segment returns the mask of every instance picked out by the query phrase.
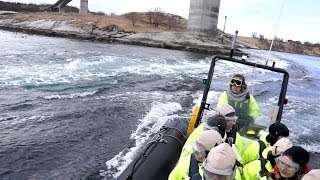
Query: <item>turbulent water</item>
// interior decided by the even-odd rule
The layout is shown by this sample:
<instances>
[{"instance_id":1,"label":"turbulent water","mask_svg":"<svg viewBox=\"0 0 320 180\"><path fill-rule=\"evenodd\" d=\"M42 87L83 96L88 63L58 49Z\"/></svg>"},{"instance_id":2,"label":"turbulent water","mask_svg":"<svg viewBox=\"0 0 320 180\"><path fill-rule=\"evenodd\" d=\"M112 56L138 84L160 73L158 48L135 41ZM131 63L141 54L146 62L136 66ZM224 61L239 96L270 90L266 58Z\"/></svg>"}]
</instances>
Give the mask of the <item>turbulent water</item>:
<instances>
[{"instance_id":1,"label":"turbulent water","mask_svg":"<svg viewBox=\"0 0 320 180\"><path fill-rule=\"evenodd\" d=\"M188 52L133 46L102 44L58 38L53 38L0 31L1 42L0 47L0 111L0 179L93 179L98 178L111 179L119 174L133 158L137 149L142 147L147 138L157 131L165 122L177 119L187 119L191 113L192 107L198 100L204 87L200 82L206 77L212 57ZM289 101L284 110L283 121L291 131L291 137L295 144L305 147L311 154L311 165L319 168L320 118L320 92L320 57L315 57L282 53L272 53L272 58L279 66L288 70L290 75L287 97ZM261 103L261 107L267 106L268 102L275 102L274 97L265 95L269 92L274 93L279 89L273 76L259 71L247 69L244 73L247 77L253 93ZM271 57L266 51L244 50L250 54L250 60L263 63ZM218 89L213 92L212 100L216 103L217 96L226 86L219 76L214 76ZM236 72L236 68L222 65L218 71L227 79ZM259 79L254 81L255 76Z\"/></svg>"}]
</instances>

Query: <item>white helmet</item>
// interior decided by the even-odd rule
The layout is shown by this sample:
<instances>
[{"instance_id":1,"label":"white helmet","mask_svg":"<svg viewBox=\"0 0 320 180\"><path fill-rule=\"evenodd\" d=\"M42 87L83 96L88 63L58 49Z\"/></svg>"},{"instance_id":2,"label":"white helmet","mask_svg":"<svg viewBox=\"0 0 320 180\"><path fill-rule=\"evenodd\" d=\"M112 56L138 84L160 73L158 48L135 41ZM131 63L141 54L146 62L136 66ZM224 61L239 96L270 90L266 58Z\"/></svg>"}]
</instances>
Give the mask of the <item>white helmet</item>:
<instances>
[{"instance_id":1,"label":"white helmet","mask_svg":"<svg viewBox=\"0 0 320 180\"><path fill-rule=\"evenodd\" d=\"M204 146L206 151L209 151L215 146L222 143L222 138L220 134L215 130L206 130L208 131L204 131L197 137L196 142Z\"/></svg>"},{"instance_id":2,"label":"white helmet","mask_svg":"<svg viewBox=\"0 0 320 180\"><path fill-rule=\"evenodd\" d=\"M232 175L234 171L234 167L236 162L236 156L230 145L226 143L223 143L219 145L210 150L205 163L204 166L205 173L207 170L207 172L219 175Z\"/></svg>"},{"instance_id":3,"label":"white helmet","mask_svg":"<svg viewBox=\"0 0 320 180\"><path fill-rule=\"evenodd\" d=\"M228 104L224 104L218 108L217 109L218 113L222 115L227 119L225 120L236 120L239 118L236 115L234 108L230 105Z\"/></svg>"},{"instance_id":4,"label":"white helmet","mask_svg":"<svg viewBox=\"0 0 320 180\"><path fill-rule=\"evenodd\" d=\"M292 143L288 138L284 137L283 137L275 143L272 147L272 153L274 156L278 156L282 154L283 152L292 147Z\"/></svg>"}]
</instances>

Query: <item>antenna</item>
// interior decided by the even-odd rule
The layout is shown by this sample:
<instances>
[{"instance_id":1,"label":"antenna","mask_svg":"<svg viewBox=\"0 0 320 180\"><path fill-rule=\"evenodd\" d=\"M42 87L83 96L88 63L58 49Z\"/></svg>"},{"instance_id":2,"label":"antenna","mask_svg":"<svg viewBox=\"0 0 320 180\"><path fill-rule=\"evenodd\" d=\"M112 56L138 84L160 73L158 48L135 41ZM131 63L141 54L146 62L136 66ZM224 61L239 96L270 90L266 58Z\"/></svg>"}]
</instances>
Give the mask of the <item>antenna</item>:
<instances>
[{"instance_id":1,"label":"antenna","mask_svg":"<svg viewBox=\"0 0 320 180\"><path fill-rule=\"evenodd\" d=\"M272 49L272 48L276 34L276 33L280 19L282 12L285 1L286 0L283 0L280 13L279 15L275 29L273 38L269 49L268 54L269 54Z\"/></svg>"}]
</instances>

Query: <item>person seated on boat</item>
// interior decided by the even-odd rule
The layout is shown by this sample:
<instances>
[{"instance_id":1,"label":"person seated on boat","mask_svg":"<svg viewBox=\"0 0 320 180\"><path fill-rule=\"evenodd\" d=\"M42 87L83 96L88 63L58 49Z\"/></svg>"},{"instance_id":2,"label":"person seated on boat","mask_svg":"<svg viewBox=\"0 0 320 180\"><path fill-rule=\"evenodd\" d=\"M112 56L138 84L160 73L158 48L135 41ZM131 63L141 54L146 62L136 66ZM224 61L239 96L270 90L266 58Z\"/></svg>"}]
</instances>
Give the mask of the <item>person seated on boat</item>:
<instances>
[{"instance_id":1,"label":"person seated on boat","mask_svg":"<svg viewBox=\"0 0 320 180\"><path fill-rule=\"evenodd\" d=\"M239 133L237 131L237 127L236 123L237 119L234 108L228 104L223 104L222 106L218 108L216 113L225 117L223 118L219 118L221 119L217 118L222 116L212 116L214 117L208 119L208 121L199 125L190 135L186 143L185 144L182 152L187 149L187 147L190 143L194 141L197 136L204 130L211 129L219 129L223 138L223 142L224 142L228 143L231 147L232 145L234 150L236 150L237 158L237 159L240 163L242 162L241 157L242 149L242 145L243 143ZM181 153L182 156L185 153ZM226 124L223 122L226 121ZM189 152L190 154L190 149Z\"/></svg>"},{"instance_id":2,"label":"person seated on boat","mask_svg":"<svg viewBox=\"0 0 320 180\"><path fill-rule=\"evenodd\" d=\"M170 174L168 179L171 180L178 180L187 179L199 171L199 166L202 164L210 150L217 145L222 143L222 138L220 134L215 130L206 130L208 131L203 131L197 138L195 142L192 143L192 148L193 152L187 156L181 157L175 167Z\"/></svg>"},{"instance_id":3,"label":"person seated on boat","mask_svg":"<svg viewBox=\"0 0 320 180\"><path fill-rule=\"evenodd\" d=\"M232 78L228 90L223 92L219 97L217 105L217 109L226 103L231 105L235 110L238 118L237 123L239 131L240 130L245 127L247 127L251 124L253 124L255 119L259 116L259 108L257 103L254 97L248 91L244 76L240 74L235 74Z\"/></svg>"},{"instance_id":4,"label":"person seated on boat","mask_svg":"<svg viewBox=\"0 0 320 180\"><path fill-rule=\"evenodd\" d=\"M301 178L303 179L301 180L319 180L320 178L320 169L313 169Z\"/></svg>"},{"instance_id":5,"label":"person seated on boat","mask_svg":"<svg viewBox=\"0 0 320 180\"><path fill-rule=\"evenodd\" d=\"M253 142L245 149L241 155L243 161L243 165L244 165L252 161L256 160L260 158L259 152L264 150L265 148L269 148L274 145L277 141L283 137L288 137L290 132L286 125L283 124L283 123L278 122L271 124L269 127L269 133L263 133L263 134L258 141Z\"/></svg>"},{"instance_id":6,"label":"person seated on boat","mask_svg":"<svg viewBox=\"0 0 320 180\"><path fill-rule=\"evenodd\" d=\"M203 180L201 179L208 180L233 180L235 175L236 160L236 156L233 151L231 147L231 146L226 143L223 143L211 149L205 161L204 162L200 171L192 176L190 180Z\"/></svg>"},{"instance_id":7,"label":"person seated on boat","mask_svg":"<svg viewBox=\"0 0 320 180\"><path fill-rule=\"evenodd\" d=\"M273 169L274 169L273 172L267 174L274 180L282 179L295 180L299 180L306 174L310 171L310 168L308 164L310 157L308 152L303 148L299 146L292 146L292 147L286 150L282 155L277 158L276 159L276 164ZM267 179L269 178L265 175L263 179Z\"/></svg>"},{"instance_id":8,"label":"person seated on boat","mask_svg":"<svg viewBox=\"0 0 320 180\"><path fill-rule=\"evenodd\" d=\"M208 118L209 119L205 122L200 124L189 136L182 149L182 151L180 157L185 156L187 156L193 152L193 151L190 145L194 142L199 135L204 131L213 129L218 131L223 138L224 140L222 141L223 143L226 138L226 136L225 132L227 125L226 118L222 115L217 114L213 116Z\"/></svg>"},{"instance_id":9,"label":"person seated on boat","mask_svg":"<svg viewBox=\"0 0 320 180\"><path fill-rule=\"evenodd\" d=\"M222 115L225 117L227 124L226 129L226 133L227 137L225 141L225 142L229 144L229 145L236 144L237 148L241 153L242 149L242 141L238 132L238 127L236 124L238 117L237 117L234 109L231 105L227 104L223 104L222 106L217 109L218 114Z\"/></svg>"},{"instance_id":10,"label":"person seated on boat","mask_svg":"<svg viewBox=\"0 0 320 180\"><path fill-rule=\"evenodd\" d=\"M237 163L238 163L242 164L242 160L241 156L243 143L239 133L238 132L238 127L236 124L236 122L238 118L235 114L235 110L234 109L231 105L227 104L223 104L222 106L217 109L218 113L222 115L226 118L227 124L226 131L226 135L227 137L224 142L228 143L233 149L236 154L237 159Z\"/></svg>"},{"instance_id":11,"label":"person seated on boat","mask_svg":"<svg viewBox=\"0 0 320 180\"><path fill-rule=\"evenodd\" d=\"M255 180L259 179L263 176L264 176L269 172L273 172L273 167L276 165L275 160L278 157L286 150L292 147L292 143L289 139L284 137L279 140L273 145L271 150L267 149L266 148L263 152L261 151L258 153L262 156L259 160L255 160L245 165L242 169L242 179L249 180Z\"/></svg>"}]
</instances>

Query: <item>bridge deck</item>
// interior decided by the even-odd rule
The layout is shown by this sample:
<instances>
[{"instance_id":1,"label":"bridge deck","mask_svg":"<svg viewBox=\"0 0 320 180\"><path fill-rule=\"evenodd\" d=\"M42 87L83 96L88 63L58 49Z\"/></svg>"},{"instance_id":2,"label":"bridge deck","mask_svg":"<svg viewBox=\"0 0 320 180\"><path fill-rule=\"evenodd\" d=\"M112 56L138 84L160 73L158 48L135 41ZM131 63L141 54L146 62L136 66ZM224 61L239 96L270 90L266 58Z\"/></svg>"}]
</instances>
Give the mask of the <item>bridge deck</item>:
<instances>
[{"instance_id":1,"label":"bridge deck","mask_svg":"<svg viewBox=\"0 0 320 180\"><path fill-rule=\"evenodd\" d=\"M62 7L63 8L64 6L65 8L67 4L73 0L59 0L49 8L54 9Z\"/></svg>"}]
</instances>

